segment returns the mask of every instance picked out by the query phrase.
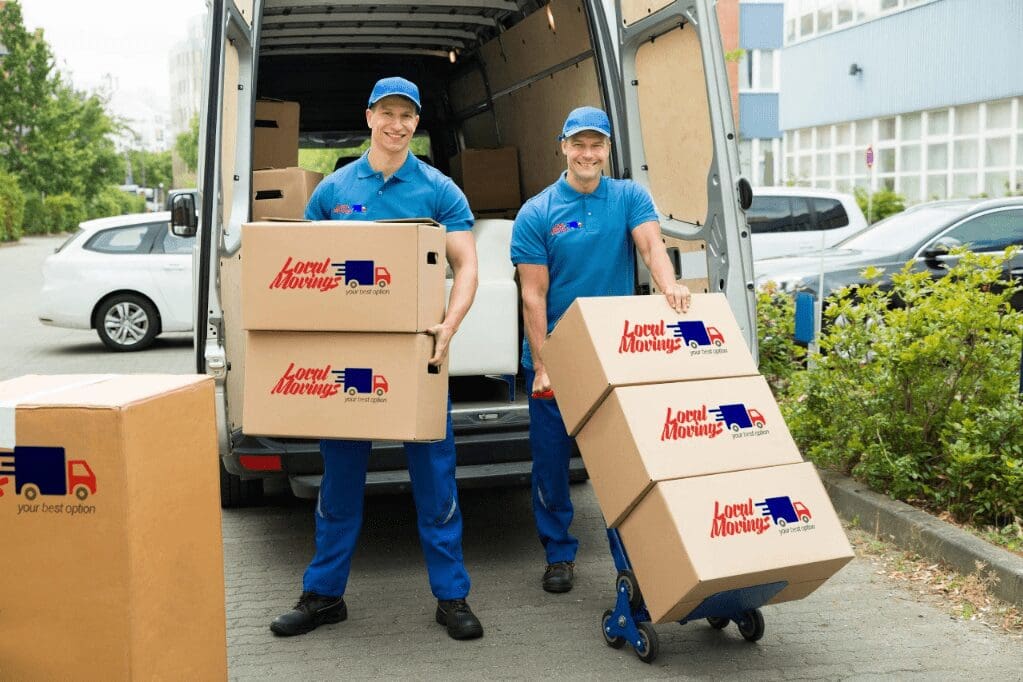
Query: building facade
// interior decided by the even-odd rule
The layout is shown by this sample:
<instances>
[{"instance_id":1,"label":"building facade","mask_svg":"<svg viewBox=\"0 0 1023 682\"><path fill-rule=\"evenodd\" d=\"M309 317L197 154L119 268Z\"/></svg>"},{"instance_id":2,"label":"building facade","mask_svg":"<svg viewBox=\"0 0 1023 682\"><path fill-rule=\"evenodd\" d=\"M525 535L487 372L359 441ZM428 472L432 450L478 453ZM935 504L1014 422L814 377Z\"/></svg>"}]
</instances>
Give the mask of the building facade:
<instances>
[{"instance_id":1,"label":"building facade","mask_svg":"<svg viewBox=\"0 0 1023 682\"><path fill-rule=\"evenodd\" d=\"M1019 0L787 0L784 6L784 46L780 61L780 76L784 86L779 102L783 165L777 184L794 183L846 191L859 187L875 191L886 188L902 194L908 202L977 196L1000 197L1023 190L1023 68L1023 3ZM873 161L868 168L868 147Z\"/></svg>"},{"instance_id":2,"label":"building facade","mask_svg":"<svg viewBox=\"0 0 1023 682\"><path fill-rule=\"evenodd\" d=\"M754 186L770 186L780 182L782 134L779 124L779 107L781 83L780 62L783 40L784 3L777 0L742 0L739 9L738 52L728 52L727 57L730 62L737 62L739 134L739 150L742 167L748 179Z\"/></svg>"},{"instance_id":3,"label":"building facade","mask_svg":"<svg viewBox=\"0 0 1023 682\"><path fill-rule=\"evenodd\" d=\"M187 130L192 117L198 115L202 91L203 55L205 40L205 25L206 15L190 17L187 26L187 35L172 48L169 58L170 93L170 137L172 141L176 135Z\"/></svg>"}]
</instances>

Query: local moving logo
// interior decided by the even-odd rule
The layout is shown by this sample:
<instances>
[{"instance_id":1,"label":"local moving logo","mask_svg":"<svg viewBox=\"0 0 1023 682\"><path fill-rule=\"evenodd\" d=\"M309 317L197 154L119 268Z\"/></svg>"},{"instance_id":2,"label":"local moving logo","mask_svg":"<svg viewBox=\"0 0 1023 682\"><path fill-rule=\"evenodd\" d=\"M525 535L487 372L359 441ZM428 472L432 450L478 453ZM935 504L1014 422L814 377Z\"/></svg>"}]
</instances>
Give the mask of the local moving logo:
<instances>
[{"instance_id":1,"label":"local moving logo","mask_svg":"<svg viewBox=\"0 0 1023 682\"><path fill-rule=\"evenodd\" d=\"M658 352L672 354L688 346L691 355L727 352L724 337L717 328L705 325L702 321L694 320L679 321L669 324L663 320L647 323L625 320L618 350L619 354Z\"/></svg>"},{"instance_id":2,"label":"local moving logo","mask_svg":"<svg viewBox=\"0 0 1023 682\"><path fill-rule=\"evenodd\" d=\"M321 367L297 367L293 361L271 390L271 395L307 395L316 396L322 399L330 398L342 392L347 395L346 402L356 401L367 402L386 402L385 394L389 391L389 384L383 375L373 373L372 368L358 368L350 367L338 370L329 365Z\"/></svg>"},{"instance_id":3,"label":"local moving logo","mask_svg":"<svg viewBox=\"0 0 1023 682\"><path fill-rule=\"evenodd\" d=\"M583 221L572 220L574 221L561 222L557 223L551 227L550 233L552 236L573 230L583 228Z\"/></svg>"},{"instance_id":4,"label":"local moving logo","mask_svg":"<svg viewBox=\"0 0 1023 682\"><path fill-rule=\"evenodd\" d=\"M268 287L272 290L276 289L285 290L289 289L329 291L344 285L354 294L361 287L378 287L373 293L389 293L386 289L393 281L388 269L372 260L352 260L335 261L329 257L319 260L296 260L289 256Z\"/></svg>"},{"instance_id":5,"label":"local moving logo","mask_svg":"<svg viewBox=\"0 0 1023 682\"><path fill-rule=\"evenodd\" d=\"M743 403L724 404L709 410L706 404L696 409L679 409L668 407L660 439L664 440L681 440L700 437L712 439L718 436L727 428L732 432L733 438L766 434L766 420L758 410L746 407ZM713 415L713 421L708 420Z\"/></svg>"},{"instance_id":6,"label":"local moving logo","mask_svg":"<svg viewBox=\"0 0 1023 682\"><path fill-rule=\"evenodd\" d=\"M723 505L715 501L710 538L751 534L761 535L773 526L777 526L780 534L812 530L816 527L811 522L812 515L806 505L787 496L767 498L756 503L750 498L743 502Z\"/></svg>"},{"instance_id":7,"label":"local moving logo","mask_svg":"<svg viewBox=\"0 0 1023 682\"><path fill-rule=\"evenodd\" d=\"M5 488L13 482L13 494L24 498L25 503L18 502L18 515L38 513L78 515L95 513L95 505L81 504L97 491L96 476L87 461L83 459L67 460L64 447L16 446L12 452L0 452L0 498L5 496ZM42 496L58 498L51 501L38 500Z\"/></svg>"}]
</instances>

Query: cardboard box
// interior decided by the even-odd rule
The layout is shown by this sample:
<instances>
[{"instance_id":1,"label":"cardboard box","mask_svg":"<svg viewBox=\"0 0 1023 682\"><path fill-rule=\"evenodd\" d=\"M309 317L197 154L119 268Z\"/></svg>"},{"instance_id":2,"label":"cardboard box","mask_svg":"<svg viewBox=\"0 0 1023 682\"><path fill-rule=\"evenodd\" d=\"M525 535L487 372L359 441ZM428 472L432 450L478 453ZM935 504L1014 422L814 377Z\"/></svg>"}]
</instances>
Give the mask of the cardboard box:
<instances>
[{"instance_id":1,"label":"cardboard box","mask_svg":"<svg viewBox=\"0 0 1023 682\"><path fill-rule=\"evenodd\" d=\"M463 190L473 211L481 211L507 209L517 209L522 203L520 186L517 147L503 147L495 149L466 149L449 160L452 178Z\"/></svg>"},{"instance_id":2,"label":"cardboard box","mask_svg":"<svg viewBox=\"0 0 1023 682\"><path fill-rule=\"evenodd\" d=\"M255 104L255 112L252 167L256 169L293 167L298 165L299 128L300 111L299 102L259 100Z\"/></svg>"},{"instance_id":3,"label":"cardboard box","mask_svg":"<svg viewBox=\"0 0 1023 682\"><path fill-rule=\"evenodd\" d=\"M323 174L295 167L290 168L259 170L253 172L253 196L251 214L253 222L276 218L303 220L306 206L314 190L323 178Z\"/></svg>"},{"instance_id":4,"label":"cardboard box","mask_svg":"<svg viewBox=\"0 0 1023 682\"><path fill-rule=\"evenodd\" d=\"M365 331L421 332L444 320L445 229L429 221L379 222L318 221L246 223L242 228L242 325L247 330Z\"/></svg>"},{"instance_id":5,"label":"cardboard box","mask_svg":"<svg viewBox=\"0 0 1023 682\"><path fill-rule=\"evenodd\" d=\"M577 441L600 506L609 527L617 527L633 507L657 481L802 462L802 458L765 379L757 376L615 388L580 430Z\"/></svg>"},{"instance_id":6,"label":"cardboard box","mask_svg":"<svg viewBox=\"0 0 1023 682\"><path fill-rule=\"evenodd\" d=\"M694 294L689 310L681 315L674 312L661 294L645 296L579 298L570 306L546 341L541 353L568 433L574 435L613 387L701 379L757 375L758 371L724 294Z\"/></svg>"},{"instance_id":7,"label":"cardboard box","mask_svg":"<svg viewBox=\"0 0 1023 682\"><path fill-rule=\"evenodd\" d=\"M446 429L448 378L447 364L438 369L428 366L434 345L432 336L424 334L285 332L252 331L246 334L243 428L248 435L374 440L426 441L443 439Z\"/></svg>"},{"instance_id":8,"label":"cardboard box","mask_svg":"<svg viewBox=\"0 0 1023 682\"><path fill-rule=\"evenodd\" d=\"M719 592L785 581L787 585L768 603L777 603L806 597L854 557L838 518L812 464L804 463L658 482L621 524L619 531L650 614L655 624L683 619L706 599Z\"/></svg>"},{"instance_id":9,"label":"cardboard box","mask_svg":"<svg viewBox=\"0 0 1023 682\"><path fill-rule=\"evenodd\" d=\"M28 376L0 382L0 526L4 545L0 555L0 677L7 679L227 679L225 611L218 460L213 379L199 376L79 375L74 376Z\"/></svg>"}]
</instances>

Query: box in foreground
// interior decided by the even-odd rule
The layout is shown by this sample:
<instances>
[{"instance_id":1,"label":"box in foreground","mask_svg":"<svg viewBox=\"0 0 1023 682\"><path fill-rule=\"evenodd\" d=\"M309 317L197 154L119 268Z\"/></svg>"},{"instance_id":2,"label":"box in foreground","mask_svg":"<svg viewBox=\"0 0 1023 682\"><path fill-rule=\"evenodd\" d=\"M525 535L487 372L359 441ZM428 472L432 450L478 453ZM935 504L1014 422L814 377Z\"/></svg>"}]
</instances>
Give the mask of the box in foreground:
<instances>
[{"instance_id":1,"label":"box in foreground","mask_svg":"<svg viewBox=\"0 0 1023 682\"><path fill-rule=\"evenodd\" d=\"M0 554L0 675L8 679L221 679L227 678L224 589L213 380L204 376L27 376L0 383L0 526L3 530L3 550Z\"/></svg>"},{"instance_id":2,"label":"box in foreground","mask_svg":"<svg viewBox=\"0 0 1023 682\"><path fill-rule=\"evenodd\" d=\"M613 390L578 433L577 442L608 527L617 527L632 508L657 481L801 462L802 458L787 428L769 387L761 376L622 387Z\"/></svg>"},{"instance_id":3,"label":"box in foreground","mask_svg":"<svg viewBox=\"0 0 1023 682\"><path fill-rule=\"evenodd\" d=\"M432 336L424 334L293 332L247 332L243 416L244 431L251 435L369 440L426 441L443 439L446 429L448 378L447 364L439 369L428 364L434 345Z\"/></svg>"},{"instance_id":4,"label":"box in foreground","mask_svg":"<svg viewBox=\"0 0 1023 682\"><path fill-rule=\"evenodd\" d=\"M719 592L784 581L788 584L769 603L789 601L806 597L854 557L840 522L812 464L804 463L659 482L655 485L618 528L653 622L661 623L683 619L705 599Z\"/></svg>"}]
</instances>

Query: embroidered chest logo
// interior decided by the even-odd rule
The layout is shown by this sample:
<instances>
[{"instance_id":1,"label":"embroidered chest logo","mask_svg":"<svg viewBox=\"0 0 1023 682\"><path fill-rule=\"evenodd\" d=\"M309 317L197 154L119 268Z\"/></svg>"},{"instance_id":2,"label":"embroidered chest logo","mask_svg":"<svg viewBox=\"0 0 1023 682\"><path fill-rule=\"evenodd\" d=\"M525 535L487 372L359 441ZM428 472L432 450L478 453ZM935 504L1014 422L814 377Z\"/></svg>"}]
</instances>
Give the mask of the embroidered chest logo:
<instances>
[{"instance_id":1,"label":"embroidered chest logo","mask_svg":"<svg viewBox=\"0 0 1023 682\"><path fill-rule=\"evenodd\" d=\"M332 211L335 214L345 215L358 214L363 214L367 213L368 207L363 204L337 204Z\"/></svg>"},{"instance_id":2,"label":"embroidered chest logo","mask_svg":"<svg viewBox=\"0 0 1023 682\"><path fill-rule=\"evenodd\" d=\"M556 235L573 230L583 228L583 221L574 221L562 222L557 223L551 227L550 234L552 235Z\"/></svg>"}]
</instances>

